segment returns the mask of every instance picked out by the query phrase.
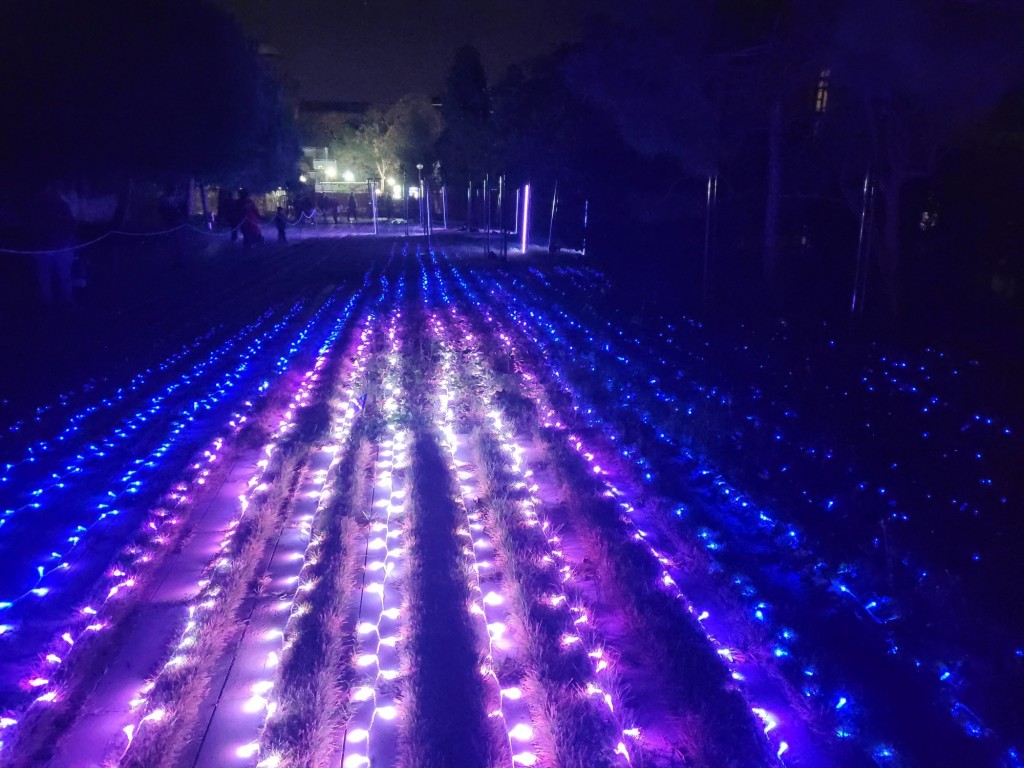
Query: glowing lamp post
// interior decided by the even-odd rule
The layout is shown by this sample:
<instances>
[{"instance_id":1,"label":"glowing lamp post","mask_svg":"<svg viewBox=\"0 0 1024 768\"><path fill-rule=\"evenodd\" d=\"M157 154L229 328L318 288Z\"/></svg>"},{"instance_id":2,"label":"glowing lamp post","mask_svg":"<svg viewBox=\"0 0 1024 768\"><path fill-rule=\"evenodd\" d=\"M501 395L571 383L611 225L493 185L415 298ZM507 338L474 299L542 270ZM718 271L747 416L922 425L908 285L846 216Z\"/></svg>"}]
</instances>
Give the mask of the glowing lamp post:
<instances>
[{"instance_id":1,"label":"glowing lamp post","mask_svg":"<svg viewBox=\"0 0 1024 768\"><path fill-rule=\"evenodd\" d=\"M426 225L423 212L424 200L424 184L422 175L422 171L425 166L421 163L417 163L416 167L418 174L418 178L419 198L418 202L419 208L419 217L420 223L423 228L424 234L426 234Z\"/></svg>"},{"instance_id":2,"label":"glowing lamp post","mask_svg":"<svg viewBox=\"0 0 1024 768\"><path fill-rule=\"evenodd\" d=\"M528 244L530 205L530 184L526 183L523 189L523 214L521 240L521 249L524 254L527 252Z\"/></svg>"}]
</instances>

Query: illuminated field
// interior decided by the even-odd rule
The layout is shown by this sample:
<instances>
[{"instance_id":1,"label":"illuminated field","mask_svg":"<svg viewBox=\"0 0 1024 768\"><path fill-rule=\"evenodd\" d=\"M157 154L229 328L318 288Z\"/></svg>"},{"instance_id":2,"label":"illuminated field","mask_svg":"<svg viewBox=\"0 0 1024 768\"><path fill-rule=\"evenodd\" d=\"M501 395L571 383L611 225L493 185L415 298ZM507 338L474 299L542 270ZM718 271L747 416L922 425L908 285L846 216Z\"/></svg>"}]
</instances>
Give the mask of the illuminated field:
<instances>
[{"instance_id":1,"label":"illuminated field","mask_svg":"<svg viewBox=\"0 0 1024 768\"><path fill-rule=\"evenodd\" d=\"M1002 557L993 541L958 518L960 538L941 547L914 528L949 512L1005 515L1013 494L984 472L983 452L1016 439L1009 425L940 397L945 358L928 350L934 369L877 355L867 369L851 371L845 396L808 370L802 382L765 352L778 340L740 338L716 347L700 324L641 329L591 306L601 275L575 266L488 265L414 248L381 259L350 285L269 309L249 324L206 333L118 387L102 381L6 429L0 546L7 542L0 589L0 765L484 767L1021 765L1011 740L1021 717L1007 713L997 670L1019 675L1019 646L1005 627L980 644L954 622L949 592L938 571ZM844 398L885 401L843 421L898 419L922 445L907 459L874 437L878 424L848 438L796 409ZM959 445L947 483L935 481L927 451Z\"/></svg>"}]
</instances>

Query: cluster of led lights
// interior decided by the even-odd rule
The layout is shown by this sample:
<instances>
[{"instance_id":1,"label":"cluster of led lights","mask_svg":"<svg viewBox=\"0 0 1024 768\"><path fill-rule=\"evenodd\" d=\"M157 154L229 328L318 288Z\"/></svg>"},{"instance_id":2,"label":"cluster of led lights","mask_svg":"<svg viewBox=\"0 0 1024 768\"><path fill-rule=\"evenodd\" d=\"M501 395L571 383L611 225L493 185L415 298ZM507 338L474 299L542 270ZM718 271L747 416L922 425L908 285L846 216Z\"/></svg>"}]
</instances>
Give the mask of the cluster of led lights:
<instances>
[{"instance_id":1,"label":"cluster of led lights","mask_svg":"<svg viewBox=\"0 0 1024 768\"><path fill-rule=\"evenodd\" d=\"M527 496L516 505L523 528L536 529L545 541L543 563L558 572L558 580L566 587L543 597L553 607L564 606L566 627L561 639L562 647L568 649L578 645L584 649L590 662L592 678L584 683L583 689L587 696L600 702L608 717L615 722L620 737L609 748L612 758L629 764L631 758L627 740L641 738L638 727L623 724L624 712L614 697L615 677L611 655L597 638L587 608L572 597L572 593L581 591L563 550L562 543L549 520L543 515L541 502L537 495L539 488L531 470L526 468L524 460L525 449L518 443L512 430L505 425L500 408L495 402L492 393L485 390L479 394L487 411L492 433L507 456L506 468L513 479L513 488ZM472 345L474 338L450 297L435 264L434 283L450 313L450 321L456 329L455 334ZM470 519L467 534L472 538L476 529L484 547L480 547L475 540L470 551L490 548L490 543L484 536L484 528L477 514ZM456 436L450 423L444 425L447 443L455 461ZM510 690L517 702L522 694L519 688L503 688L499 682L503 705ZM500 606L497 593L489 593L482 602L492 607ZM436 331L448 342L443 327L435 320ZM477 371L485 371L484 367L474 352ZM456 462L455 470L460 472L460 481L466 480ZM446 419L452 419L451 411L445 406ZM530 752L526 760L533 761L537 757ZM487 615L488 631L494 622ZM442 400L451 400L450 394Z\"/></svg>"},{"instance_id":2,"label":"cluster of led lights","mask_svg":"<svg viewBox=\"0 0 1024 768\"><path fill-rule=\"evenodd\" d=\"M345 734L342 767L353 768L392 763L397 745L396 719L399 713L399 703L395 695L401 664L397 646L403 629L401 583L405 570L406 470L409 464L409 436L407 431L389 422L387 437L380 443L375 464L375 493L368 525L365 563L357 629L354 684L350 696L351 715ZM382 405L385 416L392 417L404 406L405 395L401 383L400 361L399 312L394 312L387 330L388 346Z\"/></svg>"},{"instance_id":3,"label":"cluster of led lights","mask_svg":"<svg viewBox=\"0 0 1024 768\"><path fill-rule=\"evenodd\" d=\"M290 316L267 331L247 349L238 368L225 373L216 392L197 399L191 409L185 408L179 412L163 442L146 456L134 459L129 470L118 479L124 485L118 490L107 490L92 509L87 508L83 511L93 519L83 521L61 534L63 540L59 542L44 542L41 552L32 559L39 563L33 570L34 581L21 593L0 599L0 615L31 598L43 598L53 590L52 579L69 571L72 566L72 557L91 536L100 530L107 519L121 515L120 503L126 495L134 495L141 490L143 473L155 469L177 443L186 437L188 428L198 418L198 403L208 410L223 399L240 380L240 373L252 358L258 355L264 342L281 331L289 321Z\"/></svg>"},{"instance_id":4,"label":"cluster of led lights","mask_svg":"<svg viewBox=\"0 0 1024 768\"><path fill-rule=\"evenodd\" d=\"M763 510L757 509L755 505L719 476L706 469L701 469L700 474L712 476L712 482L724 504L740 509L747 519L738 527L744 536L767 536L767 545L789 551L798 543L806 550L809 546L795 526L779 524ZM851 699L843 690L845 685L830 692L825 690L819 670L811 664L803 664L800 674L806 680L797 680L806 697L819 700L834 713L837 723L834 729L837 738L844 739L850 738L856 729L855 722L863 713L862 708L851 706ZM750 605L754 618L768 626L773 611L771 606L757 595L757 591L746 577L737 574L732 577L732 584L739 589L740 596ZM795 632L785 627L772 631L777 640L772 652L775 659L796 661ZM704 528L698 533L706 548L711 552L719 551L724 534ZM639 474L648 480L649 465L641 461L628 450L621 450L622 455L634 461ZM684 456L693 459L691 452L662 433L656 436ZM540 311L529 310L531 321L543 328L547 322ZM520 322L520 327L533 342L544 348L544 341L531 334L530 325ZM601 427L613 442L622 443L621 439L610 425L601 423ZM886 744L872 750L889 758L895 756L894 750ZM588 335L595 347L608 352L611 345ZM548 323L548 334L558 340L557 332ZM869 611L878 606L878 602L869 602L866 607ZM592 409L583 407L581 412L589 417ZM825 567L820 559L813 559L819 569ZM621 355L616 358L621 362L629 362ZM678 507L677 514L683 514L685 507ZM851 594L848 589L840 588L842 594ZM577 403L582 400L578 394L573 393ZM557 377L565 385L566 379ZM597 423L595 419L589 418L592 424Z\"/></svg>"},{"instance_id":5,"label":"cluster of led lights","mask_svg":"<svg viewBox=\"0 0 1024 768\"><path fill-rule=\"evenodd\" d=\"M163 722L168 714L163 706L151 706L149 697L162 676L205 661L195 657L192 649L202 646L199 634L205 625L200 619L224 609L224 597L216 576L232 566L232 556L237 545L236 535L250 508L256 505L270 493L271 487L266 477L269 468L281 453L282 447L296 427L297 412L310 405L329 360L329 353L349 320L359 297L356 293L339 313L311 368L306 371L263 451L264 457L257 462L257 469L247 482L245 492L239 496L239 514L228 525L215 556L205 569L197 585L197 593L187 608L188 620L168 660L157 674L142 686L130 703L134 716L133 721L122 729L127 741L123 755L127 755L139 730L147 724Z\"/></svg>"},{"instance_id":6,"label":"cluster of led lights","mask_svg":"<svg viewBox=\"0 0 1024 768\"><path fill-rule=\"evenodd\" d=\"M827 566L825 558L813 552L802 533L793 524L782 524L756 505L679 443L659 431L657 438L700 467L697 473L709 477L722 502L737 509L754 524L740 526L744 534L764 534L789 550L798 542L817 573L830 573L828 580L839 594L849 597L865 614L879 624L889 624L900 617L892 608L892 601L886 597L859 598L850 585L855 577L870 582L871 569L838 565ZM941 685L939 693L948 703L949 712L966 734L977 738L991 733L979 717L960 700L955 690L960 680L951 670L962 666L963 659L951 659L948 649L922 653L920 649L912 658L916 669L936 670L934 680ZM925 365L889 360L883 355L879 358L883 362L882 380L871 383L866 375L861 380L869 392L891 387L891 396L924 398L923 413L944 404L936 395L928 395L925 385L933 379ZM653 386L659 383L656 376L644 381L648 375L632 360L611 350L611 345L577 325L569 315L555 305L555 311L585 333L591 348L603 351L610 360L628 364L638 390L646 383L654 387L651 397L661 402L674 403L677 398ZM929 644L929 637L913 637L913 626L886 626L889 653L900 653L902 643L915 643L923 648ZM850 699L839 691L828 697L835 702L835 711L842 717L834 732L841 738L850 738L854 729L849 718L855 709L847 705ZM974 414L964 418L961 434L976 426L1008 436L1013 432L1008 426L993 417ZM927 578L928 571L919 567L910 556L899 557L896 566L906 572L914 584ZM806 461L818 456L831 458L831 451L801 445L790 462ZM704 530L702 537L710 550L719 548L720 536ZM759 600L755 605L755 616L762 621L769 612L767 604ZM875 595L885 587L879 574L875 584L865 586L864 591ZM803 687L806 694L821 695L820 679ZM972 505L961 496L949 500L952 505L961 509L971 509ZM668 363L656 352L648 350L647 357L665 367ZM890 507L896 506L894 494L879 486L879 494L888 498ZM906 522L909 518L906 513L893 512L888 516L894 520ZM897 628L902 635L911 635L899 644L891 637ZM884 745L877 750L887 759L892 756L893 750ZM992 481L983 477L977 481L985 490L991 486ZM717 388L698 387L700 391L717 396ZM814 667L806 666L803 674L817 677ZM648 414L642 419L656 431L655 422ZM635 348L642 347L639 338L627 339ZM832 511L835 502L829 500L823 505L826 511ZM812 505L818 503L805 491L802 496ZM775 650L789 656L792 649L783 647ZM775 439L781 442L782 432L775 427ZM787 409L782 415L794 419L795 413ZM821 473L812 466L807 471L812 475ZM958 369L953 368L950 375L958 375ZM981 451L971 454L981 459ZM973 505L974 516L978 516L977 507ZM743 590L749 590L749 585L742 583ZM999 502L1005 504L1007 500L1004 495ZM780 471L785 472L789 466L783 465ZM621 391L624 385L620 381L617 386ZM919 380L910 377L919 374Z\"/></svg>"},{"instance_id":7,"label":"cluster of led lights","mask_svg":"<svg viewBox=\"0 0 1024 768\"><path fill-rule=\"evenodd\" d=\"M608 468L599 465L594 453L586 447L579 437L569 436L570 442L589 464L592 472L605 486L607 497L615 499L622 512L621 520L631 532L632 537L658 562L662 570L660 584L668 593L679 599L701 628L709 641L725 662L733 663L735 659L732 649L718 640L703 623L709 618L708 612L697 610L684 595L677 581L678 571L669 557L654 546L652 534L638 528L631 516L637 511L619 484L613 483ZM764 707L751 706L751 710L761 721L766 736L780 760L790 751L790 745L783 733L785 729L778 717ZM567 431L562 418L547 402L546 396L536 383L540 379L522 365L522 357L518 355L523 376L539 405L545 425L563 431ZM528 339L540 344L540 340L532 333L531 324L520 316L513 308L509 307L509 315ZM454 277L471 303L481 308L481 303L476 295L465 283L457 269L450 267ZM495 334L511 353L515 354L515 343L508 334L499 330ZM565 379L557 369L554 363L550 362L553 373L563 388L571 392ZM744 675L733 669L732 678L742 687L747 688ZM500 327L493 317L481 309L488 324ZM530 320L538 320L535 311ZM572 393L577 401L579 395ZM671 571L677 571L674 577Z\"/></svg>"},{"instance_id":8,"label":"cluster of led lights","mask_svg":"<svg viewBox=\"0 0 1024 768\"><path fill-rule=\"evenodd\" d=\"M25 449L23 458L5 465L0 483L9 482L13 470L23 464L34 464L45 454L52 451L81 432L85 428L90 417L107 409L114 409L120 403L142 388L150 378L171 371L180 361L185 361L214 335L216 329L211 329L152 367L135 374L131 380L108 395L97 399L89 397L99 386L99 382L91 381L82 387L80 391L72 390L58 395L54 402L36 408L30 418L16 421L7 427L7 431L12 434L25 430L42 431L44 423L60 416L62 409L76 409L65 421L63 428L50 438L33 440ZM270 317L267 313L255 322L260 322ZM254 329L255 323L242 331Z\"/></svg>"},{"instance_id":9,"label":"cluster of led lights","mask_svg":"<svg viewBox=\"0 0 1024 768\"><path fill-rule=\"evenodd\" d=\"M22 684L34 695L29 706L51 704L59 700L61 693L59 679L61 670L73 654L76 645L92 634L110 630L114 624L114 614L118 601L140 584L152 563L159 561L175 540L173 528L180 523L184 507L190 503L190 488L205 485L225 447L225 439L219 435L198 456L197 460L189 466L187 478L175 484L166 495L165 502L152 510L134 539L115 559L115 563L92 588L97 599L79 607L65 629L39 653L40 665ZM233 413L226 425L230 435L236 434L247 423L253 404L246 400L246 411ZM357 300L354 295L343 311L331 337L332 342L341 329L341 324L349 315ZM0 734L19 724L19 718L7 713L0 720ZM306 337L322 313L318 312L302 331L302 338ZM1 624L0 636L13 632L15 628L12 624ZM0 741L0 750L11 741L9 737ZM289 357L299 350L293 344ZM0 604L6 609L10 605Z\"/></svg>"},{"instance_id":10,"label":"cluster of led lights","mask_svg":"<svg viewBox=\"0 0 1024 768\"><path fill-rule=\"evenodd\" d=\"M19 506L5 508L0 519L0 530L18 513L27 510L38 510L43 507L43 500L51 494L72 487L71 479L85 472L90 462L111 458L120 445L130 445L150 421L156 420L163 411L177 400L195 406L195 396L189 393L188 389L201 390L205 383L204 377L209 373L236 348L246 343L247 338L266 323L263 317L226 340L155 394L151 395L134 413L125 416L104 435L80 447L79 452L58 471L52 471L40 485L19 492L24 502ZM251 350L254 343L260 346L283 328L301 310L301 305L297 305L276 324L248 343ZM31 466L40 460L38 452L30 450L29 454L19 461L6 465L0 482L8 483L19 468ZM244 354L239 357L243 363L253 356ZM134 462L135 467L145 467L145 462ZM110 407L115 407L117 402L109 399ZM134 473L130 473L126 482L130 482Z\"/></svg>"},{"instance_id":11,"label":"cluster of led lights","mask_svg":"<svg viewBox=\"0 0 1024 768\"><path fill-rule=\"evenodd\" d=\"M462 553L468 567L464 570L470 577L469 589L470 611L483 625L482 636L486 638L487 650L479 670L486 686L491 688L490 699L497 704L487 715L502 722L513 765L532 766L539 762L533 732L529 719L529 708L516 681L500 679L499 671L508 659L517 657L518 649L513 639L508 636L510 612L501 590L503 575L497 564L486 556L494 547L479 511L470 509L469 499L479 495L466 461L458 458L459 439L455 429L455 415L453 404L461 399L456 394L458 384L453 364L453 352L442 323L436 316L429 316L428 323L440 345L441 370L436 392L435 426L442 435L442 444L447 451L450 472L457 478L460 495L457 505L463 518L456 532L463 540ZM474 339L467 335L464 340L471 344ZM487 593L482 584L487 581Z\"/></svg>"},{"instance_id":12,"label":"cluster of led lights","mask_svg":"<svg viewBox=\"0 0 1024 768\"><path fill-rule=\"evenodd\" d=\"M141 583L152 563L159 561L175 540L173 528L179 524L185 507L190 503L190 488L205 485L225 447L225 437L217 436L188 468L188 477L176 483L166 495L165 502L152 510L134 539L115 559L115 563L92 588L97 598L81 606L67 622L68 627L39 652L40 666L22 684L34 694L29 706L52 704L60 699L61 691L59 680L61 670L73 654L76 645L94 633L109 631L114 625L117 602ZM252 401L245 401L245 410L232 414L226 425L229 435L237 434L247 422L253 406ZM357 297L353 296L343 311L331 337L335 338L355 305ZM0 733L18 725L19 718L7 713L0 720ZM309 321L302 333L304 339L318 321L326 306ZM14 632L15 626L9 624L0 624L0 636ZM0 750L11 741L9 737L0 741ZM39 588L39 597L45 596L49 590ZM288 358L299 350L293 345ZM3 610L11 606L5 603L0 603Z\"/></svg>"},{"instance_id":13,"label":"cluster of led lights","mask_svg":"<svg viewBox=\"0 0 1024 768\"><path fill-rule=\"evenodd\" d=\"M308 492L317 498L317 508L310 520L319 519L333 495L328 484L344 457L343 448L349 440L361 408L358 384L365 376L370 354L374 319L371 314L364 326L349 369L340 405L332 407L331 444L323 449L333 455L329 468L316 472L315 487ZM280 597L281 615L288 616L282 627L272 629L265 633L266 642L280 645L267 652L264 669L285 671L289 663L289 654L297 639L297 622L310 608L310 602L316 590L333 588L314 577L312 570L321 560L325 540L323 532L306 529L307 546L299 558L302 567L294 580L295 590ZM284 714L282 700L273 695L276 688L275 680L261 680L252 685L252 697L243 704L244 712L263 713L265 726L276 716ZM259 754L258 768L276 768L294 763L288 755L271 750L262 739L240 746L235 753L245 759Z\"/></svg>"}]
</instances>

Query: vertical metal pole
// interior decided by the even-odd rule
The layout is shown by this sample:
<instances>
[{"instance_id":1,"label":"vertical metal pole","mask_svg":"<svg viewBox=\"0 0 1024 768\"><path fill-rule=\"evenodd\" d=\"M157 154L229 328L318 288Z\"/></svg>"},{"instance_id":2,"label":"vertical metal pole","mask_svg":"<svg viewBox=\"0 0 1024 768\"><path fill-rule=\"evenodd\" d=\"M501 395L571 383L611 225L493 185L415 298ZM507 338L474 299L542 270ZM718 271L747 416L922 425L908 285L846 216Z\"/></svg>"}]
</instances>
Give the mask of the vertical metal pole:
<instances>
[{"instance_id":1,"label":"vertical metal pole","mask_svg":"<svg viewBox=\"0 0 1024 768\"><path fill-rule=\"evenodd\" d=\"M506 231L504 216L505 177L503 174L499 176L498 197L499 228L501 236L501 244L500 249L503 257L507 252Z\"/></svg>"},{"instance_id":2,"label":"vertical metal pole","mask_svg":"<svg viewBox=\"0 0 1024 768\"><path fill-rule=\"evenodd\" d=\"M370 185L371 202L373 219L374 231L375 236L379 233L378 220L378 201L376 191L376 182L371 180Z\"/></svg>"},{"instance_id":3,"label":"vertical metal pole","mask_svg":"<svg viewBox=\"0 0 1024 768\"><path fill-rule=\"evenodd\" d=\"M523 207L522 226L521 249L522 253L527 253L528 248L530 209L530 184L528 183L523 186Z\"/></svg>"},{"instance_id":4,"label":"vertical metal pole","mask_svg":"<svg viewBox=\"0 0 1024 768\"><path fill-rule=\"evenodd\" d=\"M403 192L405 203L405 234L408 239L409 233L409 199L407 173L403 171Z\"/></svg>"},{"instance_id":5,"label":"vertical metal pole","mask_svg":"<svg viewBox=\"0 0 1024 768\"><path fill-rule=\"evenodd\" d=\"M471 231L472 217L472 180L470 179L468 183L467 192L467 211L465 228L467 232Z\"/></svg>"},{"instance_id":6,"label":"vertical metal pole","mask_svg":"<svg viewBox=\"0 0 1024 768\"><path fill-rule=\"evenodd\" d=\"M442 203L443 223L443 227L446 231L448 228L447 214L446 193L446 188L447 190L446 184L441 187Z\"/></svg>"},{"instance_id":7,"label":"vertical metal pole","mask_svg":"<svg viewBox=\"0 0 1024 768\"><path fill-rule=\"evenodd\" d=\"M706 222L703 285L703 291L705 303L709 298L710 294L712 231L714 212L717 199L717 174L713 174L708 177L706 208Z\"/></svg>"},{"instance_id":8,"label":"vertical metal pole","mask_svg":"<svg viewBox=\"0 0 1024 768\"><path fill-rule=\"evenodd\" d=\"M585 199L584 207L583 226L582 256L586 257L587 236L589 213L589 199Z\"/></svg>"},{"instance_id":9,"label":"vertical metal pole","mask_svg":"<svg viewBox=\"0 0 1024 768\"><path fill-rule=\"evenodd\" d=\"M517 188L515 200L515 211L513 220L514 228L511 234L514 236L518 234L521 188Z\"/></svg>"},{"instance_id":10,"label":"vertical metal pole","mask_svg":"<svg viewBox=\"0 0 1024 768\"><path fill-rule=\"evenodd\" d=\"M862 318L864 313L866 290L869 278L874 228L874 216L875 212L874 197L876 186L873 181L869 188L867 222L867 228L865 242L863 262L864 266L862 270L861 279L860 301L858 311L858 315Z\"/></svg>"},{"instance_id":11,"label":"vertical metal pole","mask_svg":"<svg viewBox=\"0 0 1024 768\"><path fill-rule=\"evenodd\" d=\"M550 254L553 241L553 230L557 205L558 191L558 183L556 179L554 186L554 189L552 203L549 230L549 235L547 244L547 248Z\"/></svg>"},{"instance_id":12,"label":"vertical metal pole","mask_svg":"<svg viewBox=\"0 0 1024 768\"><path fill-rule=\"evenodd\" d=\"M870 168L866 173L863 189L863 197L861 221L859 231L855 277L850 309L852 317L863 313L864 293L866 287L868 267L868 259L873 228L873 198L874 186L871 180Z\"/></svg>"},{"instance_id":13,"label":"vertical metal pole","mask_svg":"<svg viewBox=\"0 0 1024 768\"><path fill-rule=\"evenodd\" d=\"M483 199L486 209L486 216L485 224L486 228L485 241L485 254L490 254L491 221L491 206L489 180L489 174L485 174L483 195Z\"/></svg>"},{"instance_id":14,"label":"vertical metal pole","mask_svg":"<svg viewBox=\"0 0 1024 768\"><path fill-rule=\"evenodd\" d=\"M425 208L425 230L428 241L428 248L429 246L429 239L432 231L431 226L431 202L430 198L431 194L431 189L428 181L426 181L424 186L425 192L424 202Z\"/></svg>"}]
</instances>

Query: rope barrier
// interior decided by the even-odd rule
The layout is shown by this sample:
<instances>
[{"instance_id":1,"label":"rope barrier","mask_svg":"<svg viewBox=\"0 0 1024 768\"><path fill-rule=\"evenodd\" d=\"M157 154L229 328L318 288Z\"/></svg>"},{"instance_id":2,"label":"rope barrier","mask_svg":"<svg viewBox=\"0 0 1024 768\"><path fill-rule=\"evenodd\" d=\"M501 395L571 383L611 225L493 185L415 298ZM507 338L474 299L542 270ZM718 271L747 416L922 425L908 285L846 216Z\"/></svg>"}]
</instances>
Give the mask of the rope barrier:
<instances>
[{"instance_id":1,"label":"rope barrier","mask_svg":"<svg viewBox=\"0 0 1024 768\"><path fill-rule=\"evenodd\" d=\"M186 222L180 225L166 229L152 232L134 232L122 230L112 230L84 243L72 245L63 248L35 250L15 249L0 247L0 253L20 255L41 255L54 254L86 248L102 241L112 236L118 235L132 237L150 237L163 236L187 228L209 236L215 237L240 230L241 223L225 230L215 231ZM286 223L291 226L299 225L303 220L313 221L323 213L314 209L311 213L301 212L299 217L293 221L286 219ZM261 227L268 224L261 219Z\"/></svg>"}]
</instances>

